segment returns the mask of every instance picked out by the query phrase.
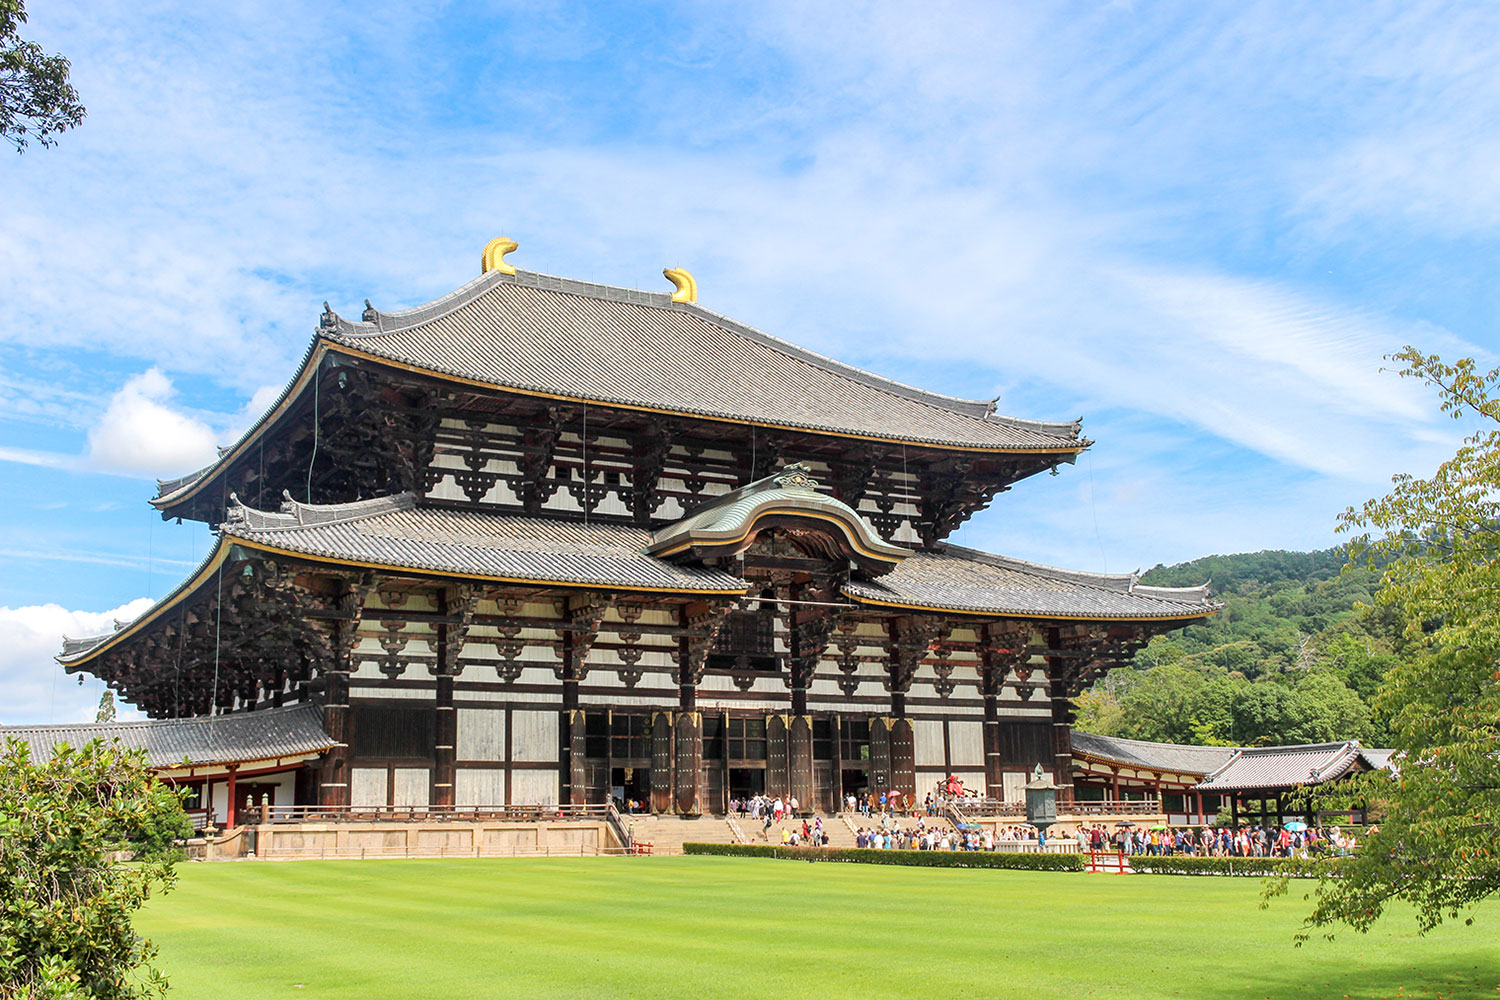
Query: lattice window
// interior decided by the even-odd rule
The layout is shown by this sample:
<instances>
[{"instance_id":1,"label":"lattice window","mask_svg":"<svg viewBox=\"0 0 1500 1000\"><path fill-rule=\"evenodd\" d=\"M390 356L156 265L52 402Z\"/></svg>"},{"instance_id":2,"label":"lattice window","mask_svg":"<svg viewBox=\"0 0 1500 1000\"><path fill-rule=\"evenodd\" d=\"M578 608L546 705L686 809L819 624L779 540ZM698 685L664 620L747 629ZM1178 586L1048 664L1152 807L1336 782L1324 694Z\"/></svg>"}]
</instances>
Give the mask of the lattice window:
<instances>
[{"instance_id":1,"label":"lattice window","mask_svg":"<svg viewBox=\"0 0 1500 1000\"><path fill-rule=\"evenodd\" d=\"M774 672L780 668L775 648L775 611L768 605L756 610L730 612L718 634L714 653L710 655L707 666L711 669L734 670L760 670Z\"/></svg>"}]
</instances>

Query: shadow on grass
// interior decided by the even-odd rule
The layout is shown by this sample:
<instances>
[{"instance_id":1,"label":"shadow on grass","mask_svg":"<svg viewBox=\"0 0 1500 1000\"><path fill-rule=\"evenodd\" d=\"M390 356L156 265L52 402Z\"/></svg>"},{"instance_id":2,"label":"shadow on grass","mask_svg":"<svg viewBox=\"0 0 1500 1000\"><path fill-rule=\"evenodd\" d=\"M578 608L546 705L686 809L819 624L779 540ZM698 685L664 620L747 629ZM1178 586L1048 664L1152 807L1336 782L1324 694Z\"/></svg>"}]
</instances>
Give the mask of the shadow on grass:
<instances>
[{"instance_id":1,"label":"shadow on grass","mask_svg":"<svg viewBox=\"0 0 1500 1000\"><path fill-rule=\"evenodd\" d=\"M1283 1000L1288 997L1303 1000L1387 998L1391 1000L1470 1000L1481 997L1500 998L1500 956L1474 961L1474 956L1456 957L1425 963L1380 962L1376 953L1377 941L1371 940L1369 951L1352 960L1319 952L1317 942L1310 942L1298 952L1301 961L1261 972L1235 976L1221 983L1199 983L1182 989L1181 995L1202 1000Z\"/></svg>"}]
</instances>

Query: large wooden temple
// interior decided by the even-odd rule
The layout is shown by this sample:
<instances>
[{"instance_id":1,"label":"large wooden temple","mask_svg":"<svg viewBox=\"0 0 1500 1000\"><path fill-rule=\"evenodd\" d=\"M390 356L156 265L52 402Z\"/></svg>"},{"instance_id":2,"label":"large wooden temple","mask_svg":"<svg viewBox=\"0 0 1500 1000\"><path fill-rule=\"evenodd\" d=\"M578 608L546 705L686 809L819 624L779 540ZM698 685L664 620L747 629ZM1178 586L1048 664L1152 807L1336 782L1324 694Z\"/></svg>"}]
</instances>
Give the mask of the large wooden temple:
<instances>
[{"instance_id":1,"label":"large wooden temple","mask_svg":"<svg viewBox=\"0 0 1500 1000\"><path fill-rule=\"evenodd\" d=\"M1205 589L1148 588L1131 576L1063 571L947 544L954 529L1019 480L1070 462L1089 445L1077 425L997 416L993 404L925 392L833 361L700 307L691 275L671 269L672 292L635 291L517 270L505 258L515 244L497 239L486 249L480 278L418 309L343 317L326 308L301 366L273 407L210 467L162 485L154 503L163 517L212 523L218 541L197 571L145 614L108 635L67 641L60 659L69 672L89 671L154 719L317 713L331 747L283 766L275 800L329 806L453 806L638 800L657 813L720 812L732 796L781 793L826 810L848 793L898 790L918 797L949 773L1012 802L1038 763L1071 795L1073 697L1154 635L1215 613Z\"/></svg>"}]
</instances>

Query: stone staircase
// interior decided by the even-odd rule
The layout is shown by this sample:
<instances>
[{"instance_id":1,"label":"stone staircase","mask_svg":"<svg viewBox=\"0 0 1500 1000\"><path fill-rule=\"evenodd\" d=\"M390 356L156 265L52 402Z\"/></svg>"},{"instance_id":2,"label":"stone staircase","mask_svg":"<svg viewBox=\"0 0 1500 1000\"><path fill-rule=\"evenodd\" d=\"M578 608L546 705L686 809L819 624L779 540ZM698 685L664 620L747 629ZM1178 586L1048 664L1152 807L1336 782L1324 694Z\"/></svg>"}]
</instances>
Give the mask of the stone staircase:
<instances>
[{"instance_id":1,"label":"stone staircase","mask_svg":"<svg viewBox=\"0 0 1500 1000\"><path fill-rule=\"evenodd\" d=\"M651 843L654 856L683 854L682 844L687 842L732 844L741 843L724 817L706 815L694 817L635 815L621 817L623 823L630 829L637 844Z\"/></svg>"},{"instance_id":2,"label":"stone staircase","mask_svg":"<svg viewBox=\"0 0 1500 1000\"><path fill-rule=\"evenodd\" d=\"M621 817L623 823L632 827L636 843L652 843L652 855L680 855L685 842L764 845L780 845L782 827L800 830L801 818L771 825L769 840L762 838L762 821L746 818L705 815L697 817L639 815ZM835 815L821 815L830 848L853 848L857 846L856 833L859 828L879 828L879 818L840 813ZM926 826L950 826L949 822L941 816L926 818ZM915 819L904 817L898 823L907 828L915 823Z\"/></svg>"}]
</instances>

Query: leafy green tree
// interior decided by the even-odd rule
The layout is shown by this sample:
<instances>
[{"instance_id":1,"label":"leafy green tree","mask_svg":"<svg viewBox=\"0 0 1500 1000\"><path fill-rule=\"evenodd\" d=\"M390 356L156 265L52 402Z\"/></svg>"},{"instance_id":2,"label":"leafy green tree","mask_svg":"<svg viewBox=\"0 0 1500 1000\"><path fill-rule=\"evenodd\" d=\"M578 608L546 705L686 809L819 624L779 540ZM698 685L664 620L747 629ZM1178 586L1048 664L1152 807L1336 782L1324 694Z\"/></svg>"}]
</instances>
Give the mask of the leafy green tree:
<instances>
[{"instance_id":1,"label":"leafy green tree","mask_svg":"<svg viewBox=\"0 0 1500 1000\"><path fill-rule=\"evenodd\" d=\"M156 950L133 929L132 916L153 891L170 889L175 880L170 861L160 856L125 864L116 859L134 835L162 829L172 821L161 816L182 812L180 800L151 774L140 751L125 751L96 740L77 750L62 746L46 761L32 761L28 745L11 739L0 753L0 997L22 1000L129 1000L163 994L168 983L149 963Z\"/></svg>"},{"instance_id":2,"label":"leafy green tree","mask_svg":"<svg viewBox=\"0 0 1500 1000\"><path fill-rule=\"evenodd\" d=\"M48 55L38 43L25 41L19 37L20 26L27 21L24 0L0 0L0 136L22 152L33 138L45 147L55 145L57 135L80 124L87 113L69 80L70 62L59 54Z\"/></svg>"},{"instance_id":3,"label":"leafy green tree","mask_svg":"<svg viewBox=\"0 0 1500 1000\"><path fill-rule=\"evenodd\" d=\"M1376 704L1388 719L1396 755L1394 776L1379 772L1359 777L1348 793L1383 801L1387 817L1339 877L1323 879L1308 924L1315 927L1341 923L1366 931L1393 901L1413 903L1422 931L1455 917L1500 887L1500 527L1500 370L1481 371L1471 358L1450 365L1409 347L1396 356L1403 376L1419 379L1439 392L1443 411L1456 418L1476 419L1480 426L1429 479L1398 475L1389 494L1343 514L1342 529L1360 532L1359 550L1386 565L1377 601L1400 609L1409 626L1408 637L1426 655L1401 658L1387 674Z\"/></svg>"}]
</instances>

